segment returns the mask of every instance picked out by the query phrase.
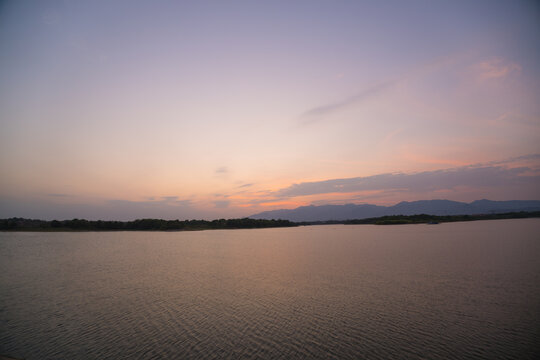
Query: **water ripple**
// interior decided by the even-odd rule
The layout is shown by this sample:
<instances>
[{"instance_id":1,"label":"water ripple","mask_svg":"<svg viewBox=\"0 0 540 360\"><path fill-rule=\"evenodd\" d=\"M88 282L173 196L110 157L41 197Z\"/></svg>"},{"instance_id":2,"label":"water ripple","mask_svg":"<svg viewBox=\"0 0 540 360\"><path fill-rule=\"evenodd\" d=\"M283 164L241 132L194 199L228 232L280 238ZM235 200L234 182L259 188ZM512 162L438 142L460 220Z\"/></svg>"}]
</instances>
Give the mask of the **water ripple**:
<instances>
[{"instance_id":1,"label":"water ripple","mask_svg":"<svg viewBox=\"0 0 540 360\"><path fill-rule=\"evenodd\" d=\"M538 281L540 277L540 222L536 220L514 220L426 226L385 227L367 226L327 226L281 229L171 233L46 233L38 234L0 233L0 353L27 359L85 359L244 358L255 359L294 358L385 359L389 358L474 359L512 358L533 359L539 355L540 292Z\"/></svg>"}]
</instances>

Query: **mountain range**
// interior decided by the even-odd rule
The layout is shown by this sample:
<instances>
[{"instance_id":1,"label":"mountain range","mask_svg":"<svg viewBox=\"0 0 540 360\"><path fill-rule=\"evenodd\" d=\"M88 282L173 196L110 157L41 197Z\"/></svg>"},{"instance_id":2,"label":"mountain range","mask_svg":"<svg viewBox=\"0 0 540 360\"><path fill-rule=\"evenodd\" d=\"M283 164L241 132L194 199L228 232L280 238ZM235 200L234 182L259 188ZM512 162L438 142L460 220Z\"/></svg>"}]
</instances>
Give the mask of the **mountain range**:
<instances>
[{"instance_id":1,"label":"mountain range","mask_svg":"<svg viewBox=\"0 0 540 360\"><path fill-rule=\"evenodd\" d=\"M267 211L259 213L249 216L249 218L256 219L280 219L298 222L305 221L318 221L341 220L360 219L392 215L413 215L417 214L440 215L462 215L485 214L526 211L540 211L540 201L534 200L493 201L484 199L474 201L469 203L446 200L424 200L409 202L404 201L392 206L383 206L368 204L357 204L309 206L304 206L293 209L283 209Z\"/></svg>"}]
</instances>

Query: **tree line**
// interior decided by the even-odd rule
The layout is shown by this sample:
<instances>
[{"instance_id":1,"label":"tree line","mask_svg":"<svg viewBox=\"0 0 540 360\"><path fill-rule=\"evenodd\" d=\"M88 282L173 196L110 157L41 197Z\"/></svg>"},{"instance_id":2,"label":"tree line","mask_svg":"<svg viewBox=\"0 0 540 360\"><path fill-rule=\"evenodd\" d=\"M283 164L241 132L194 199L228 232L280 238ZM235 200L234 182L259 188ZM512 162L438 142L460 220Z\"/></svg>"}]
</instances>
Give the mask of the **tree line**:
<instances>
[{"instance_id":1,"label":"tree line","mask_svg":"<svg viewBox=\"0 0 540 360\"><path fill-rule=\"evenodd\" d=\"M487 214L465 215L441 215L443 216L425 214L409 215L394 215L377 217L360 219L354 219L338 221L326 221L304 222L300 222L296 224L303 225L341 224L349 225L360 224L391 225L408 224L436 223L451 222L457 222L483 220L511 219L540 217L540 211L534 211L530 212L523 211L519 212L514 212Z\"/></svg>"},{"instance_id":2,"label":"tree line","mask_svg":"<svg viewBox=\"0 0 540 360\"><path fill-rule=\"evenodd\" d=\"M540 217L540 211L523 212L513 212L493 214L467 215L453 215L441 216L424 214L412 215L397 215L360 219L301 222L295 222L280 219L276 220L254 219L249 218L208 220L174 220L152 219L140 219L132 221L106 221L100 220L94 221L82 219L62 220L54 220L50 221L42 220L19 218L0 219L0 231L145 231L170 231L193 230L228 229L239 229L289 227L307 225L344 224L346 225L363 224L388 225L434 223L505 219Z\"/></svg>"},{"instance_id":3,"label":"tree line","mask_svg":"<svg viewBox=\"0 0 540 360\"><path fill-rule=\"evenodd\" d=\"M130 231L145 230L164 231L187 230L226 229L238 229L261 228L284 227L296 226L298 225L287 220L265 220L245 218L233 219L221 219L209 221L205 220L174 220L152 219L139 219L132 221L107 221L99 220L95 221L82 219L62 220L54 220L50 221L20 218L10 218L8 219L0 219L0 230L9 231Z\"/></svg>"}]
</instances>

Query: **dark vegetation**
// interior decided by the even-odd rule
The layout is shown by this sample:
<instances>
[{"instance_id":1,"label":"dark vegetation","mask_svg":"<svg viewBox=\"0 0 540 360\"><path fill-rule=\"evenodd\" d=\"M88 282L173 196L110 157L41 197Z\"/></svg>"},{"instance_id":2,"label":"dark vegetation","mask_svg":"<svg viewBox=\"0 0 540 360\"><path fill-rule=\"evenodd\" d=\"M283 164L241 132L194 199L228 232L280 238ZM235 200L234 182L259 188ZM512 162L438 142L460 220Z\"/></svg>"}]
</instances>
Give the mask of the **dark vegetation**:
<instances>
[{"instance_id":1,"label":"dark vegetation","mask_svg":"<svg viewBox=\"0 0 540 360\"><path fill-rule=\"evenodd\" d=\"M206 230L217 229L239 229L285 227L304 225L349 224L365 224L388 225L434 223L485 220L529 218L540 217L540 211L532 212L515 212L494 214L472 215L458 215L440 216L423 214L417 215L400 215L338 221L294 222L287 220L268 220L244 218L238 219L222 219L210 221L202 220L183 220L141 219L127 222L117 221L91 221L82 219L64 220L60 221L56 220L49 221L18 218L0 219L0 231L139 231L143 230L152 231Z\"/></svg>"},{"instance_id":2,"label":"dark vegetation","mask_svg":"<svg viewBox=\"0 0 540 360\"><path fill-rule=\"evenodd\" d=\"M140 219L126 222L118 221L91 221L82 219L64 220L60 221L56 220L49 221L18 218L11 218L7 219L0 219L0 230L7 231L138 231L142 230L165 231L194 230L227 229L239 229L260 228L283 227L297 226L298 225L287 220L258 220L246 218L236 219L222 219L210 221L202 220L184 220Z\"/></svg>"},{"instance_id":3,"label":"dark vegetation","mask_svg":"<svg viewBox=\"0 0 540 360\"><path fill-rule=\"evenodd\" d=\"M512 219L525 218L531 218L540 217L540 211L527 212L523 211L521 212L514 212L490 214L468 215L451 215L441 216L424 214L414 215L397 215L360 219L355 219L340 221L328 221L306 222L301 222L296 224L303 225L336 224L364 224L387 225L412 224L454 222L482 220Z\"/></svg>"}]
</instances>

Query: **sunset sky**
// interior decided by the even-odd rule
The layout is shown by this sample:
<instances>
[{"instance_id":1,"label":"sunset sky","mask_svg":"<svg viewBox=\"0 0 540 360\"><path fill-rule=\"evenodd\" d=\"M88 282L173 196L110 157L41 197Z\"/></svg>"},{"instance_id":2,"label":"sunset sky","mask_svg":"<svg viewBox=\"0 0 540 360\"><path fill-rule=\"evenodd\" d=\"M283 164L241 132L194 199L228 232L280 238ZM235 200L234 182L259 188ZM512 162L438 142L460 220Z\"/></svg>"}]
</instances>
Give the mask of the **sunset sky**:
<instances>
[{"instance_id":1,"label":"sunset sky","mask_svg":"<svg viewBox=\"0 0 540 360\"><path fill-rule=\"evenodd\" d=\"M477 200L540 200L540 2L530 1L88 1L0 1L0 219L13 216L47 219L87 218L128 220L146 217L173 219L240 217L267 210L321 204L369 203L383 205L422 199Z\"/></svg>"}]
</instances>

